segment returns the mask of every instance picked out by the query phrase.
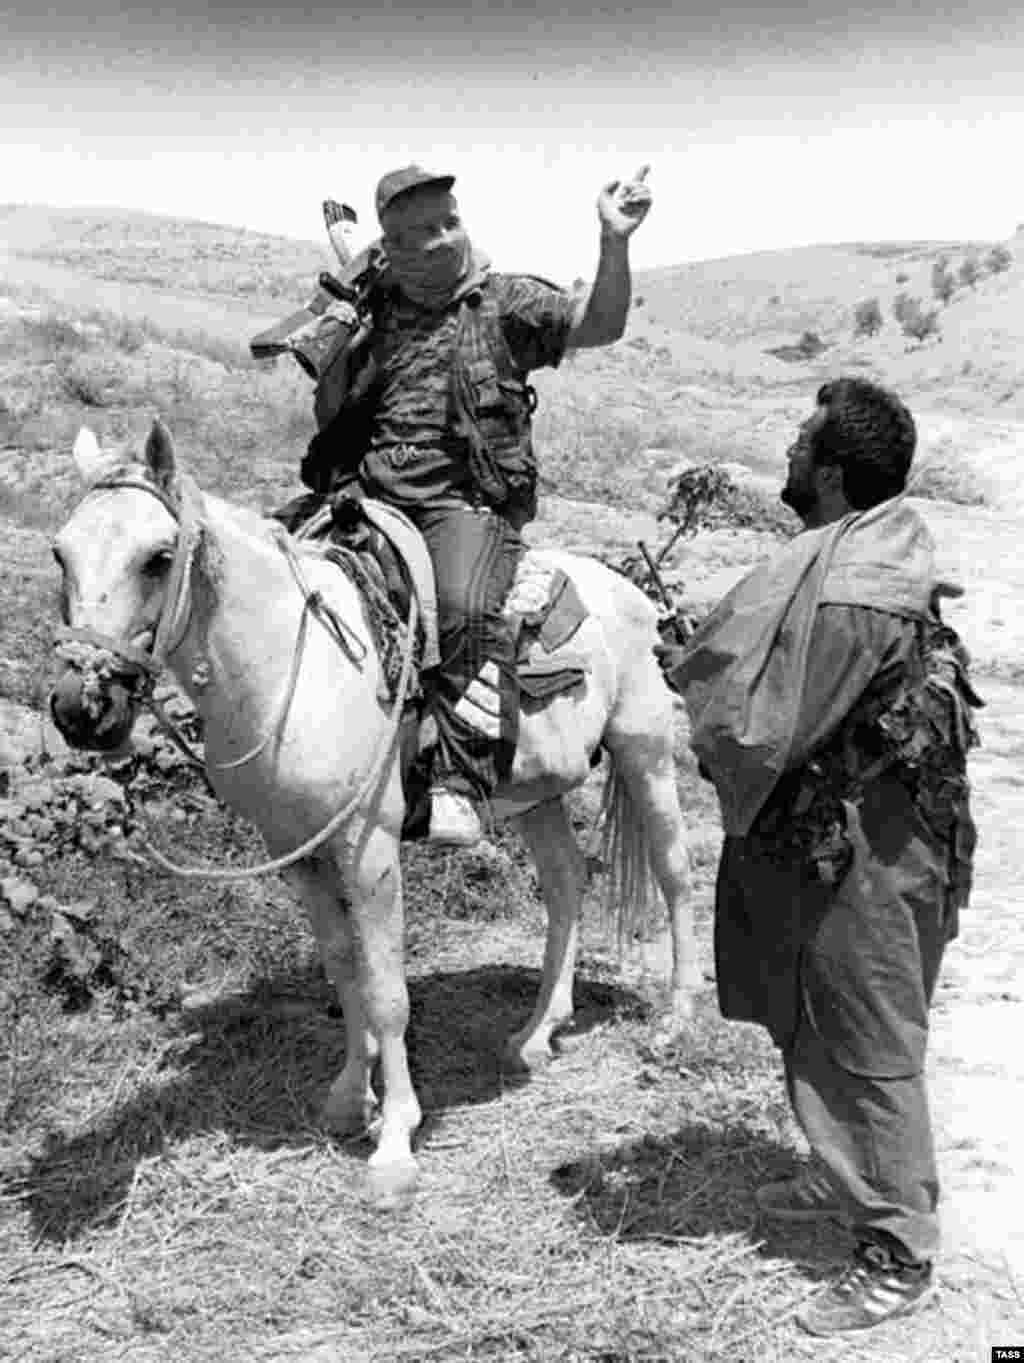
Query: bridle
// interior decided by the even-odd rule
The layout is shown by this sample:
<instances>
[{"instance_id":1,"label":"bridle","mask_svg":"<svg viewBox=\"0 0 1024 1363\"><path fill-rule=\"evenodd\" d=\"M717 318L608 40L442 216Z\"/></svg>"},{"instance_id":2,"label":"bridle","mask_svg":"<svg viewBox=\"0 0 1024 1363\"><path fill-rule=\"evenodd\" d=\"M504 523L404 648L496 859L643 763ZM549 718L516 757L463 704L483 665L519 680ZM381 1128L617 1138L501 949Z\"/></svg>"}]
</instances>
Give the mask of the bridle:
<instances>
[{"instance_id":1,"label":"bridle","mask_svg":"<svg viewBox=\"0 0 1024 1363\"><path fill-rule=\"evenodd\" d=\"M174 496L146 478L121 471L94 482L86 494L123 488L143 491L155 497L173 517L179 529L162 608L148 650L89 627L56 627L57 657L82 670L82 646L91 654L90 667L104 675L116 675L128 681L133 700L150 710L161 727L190 762L205 773L211 767L224 771L243 767L263 752L282 732L298 680L310 618L316 619L350 660L360 667L367 654L366 646L317 591L307 585L292 540L281 526L276 542L286 558L304 601L288 679L274 721L256 745L242 756L225 763L209 763L194 750L154 694L155 683L171 654L181 645L190 627L193 604L191 584L193 563L203 535L203 498L196 482L185 474L176 477ZM401 671L384 737L356 793L317 834L288 854L252 868L183 867L172 862L150 843L144 843L151 861L182 878L238 880L283 869L308 856L331 837L355 811L383 774L393 753L412 674L418 623L418 601L413 593L407 623ZM320 554L318 547L309 543L305 551ZM132 860L145 861L131 853Z\"/></svg>"},{"instance_id":2,"label":"bridle","mask_svg":"<svg viewBox=\"0 0 1024 1363\"><path fill-rule=\"evenodd\" d=\"M96 672L103 677L116 676L125 683L133 701L151 711L162 729L193 765L205 767L203 760L190 745L154 693L155 685L171 654L181 645L188 631L192 612L191 578L193 562L203 536L203 497L195 481L186 475L177 476L172 493L141 475L120 471L95 481L85 497L107 490L130 489L144 492L158 500L179 526L161 612L156 622L135 632L128 630L129 638L152 629L152 641L144 648L91 627L58 626L55 631L57 657L78 670Z\"/></svg>"},{"instance_id":3,"label":"bridle","mask_svg":"<svg viewBox=\"0 0 1024 1363\"><path fill-rule=\"evenodd\" d=\"M92 484L86 497L102 491L127 488L144 492L160 502L179 526L163 607L155 626L151 646L144 649L91 628L59 626L55 634L60 643L75 642L90 645L111 656L126 674L140 673L154 681L166 664L167 657L179 647L187 632L192 608L190 583L192 563L202 537L202 494L189 476L179 476L175 482L176 496L144 477L122 472L105 477Z\"/></svg>"}]
</instances>

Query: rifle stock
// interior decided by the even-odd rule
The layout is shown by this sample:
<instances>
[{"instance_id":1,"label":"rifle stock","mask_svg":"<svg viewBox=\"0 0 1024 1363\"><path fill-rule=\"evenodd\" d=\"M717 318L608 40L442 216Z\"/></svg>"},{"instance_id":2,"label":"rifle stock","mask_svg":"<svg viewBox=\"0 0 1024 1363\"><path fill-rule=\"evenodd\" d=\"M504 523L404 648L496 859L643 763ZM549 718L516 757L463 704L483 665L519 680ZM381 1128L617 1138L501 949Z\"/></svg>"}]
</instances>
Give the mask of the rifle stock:
<instances>
[{"instance_id":1,"label":"rifle stock","mask_svg":"<svg viewBox=\"0 0 1024 1363\"><path fill-rule=\"evenodd\" d=\"M369 315L371 290L387 269L387 259L379 240L360 252L338 276L325 270L318 277L316 290L304 308L290 314L274 326L252 338L249 351L258 359L272 358L282 354L291 354L303 370L317 383L360 332Z\"/></svg>"}]
</instances>

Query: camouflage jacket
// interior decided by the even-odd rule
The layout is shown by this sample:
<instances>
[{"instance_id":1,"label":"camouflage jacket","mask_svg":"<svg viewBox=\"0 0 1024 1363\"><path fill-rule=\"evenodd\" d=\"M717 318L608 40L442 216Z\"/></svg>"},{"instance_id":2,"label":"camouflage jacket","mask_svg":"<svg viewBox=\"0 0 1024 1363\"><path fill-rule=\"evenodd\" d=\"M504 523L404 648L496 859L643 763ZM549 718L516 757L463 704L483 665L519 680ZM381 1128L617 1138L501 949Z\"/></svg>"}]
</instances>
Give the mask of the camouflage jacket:
<instances>
[{"instance_id":1,"label":"camouflage jacket","mask_svg":"<svg viewBox=\"0 0 1024 1363\"><path fill-rule=\"evenodd\" d=\"M946 847L952 900L958 908L966 904L970 889L976 833L970 813L966 755L979 739L971 710L983 704L970 684L968 654L954 631L937 619L917 622L915 646L908 650L905 664L871 685L833 734L800 769L786 776L757 824L757 841L787 857L797 854L807 859L819 880L837 884L852 863L852 847L845 831L844 801L856 803L869 783L889 776L903 783L935 842Z\"/></svg>"},{"instance_id":2,"label":"camouflage jacket","mask_svg":"<svg viewBox=\"0 0 1024 1363\"><path fill-rule=\"evenodd\" d=\"M486 274L440 315L430 314L408 303L396 289L383 289L375 299L373 328L353 361L346 395L335 418L315 437L303 466L303 480L319 491L327 491L343 479L359 476L373 494L403 504L460 489L474 491L482 500L524 523L535 513L537 471L530 428L535 397L526 377L531 369L560 362L572 320L572 299L563 291L530 276Z\"/></svg>"}]
</instances>

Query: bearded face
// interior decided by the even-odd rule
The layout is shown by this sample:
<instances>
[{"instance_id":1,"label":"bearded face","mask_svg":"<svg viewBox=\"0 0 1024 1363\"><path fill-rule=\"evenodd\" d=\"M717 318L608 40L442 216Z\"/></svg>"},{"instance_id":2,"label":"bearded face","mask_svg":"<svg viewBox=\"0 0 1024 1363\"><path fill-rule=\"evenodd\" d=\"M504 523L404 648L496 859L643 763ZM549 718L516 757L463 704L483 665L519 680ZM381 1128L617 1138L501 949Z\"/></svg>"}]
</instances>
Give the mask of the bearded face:
<instances>
[{"instance_id":1,"label":"bearded face","mask_svg":"<svg viewBox=\"0 0 1024 1363\"><path fill-rule=\"evenodd\" d=\"M814 435L824 420L824 413L816 411L814 415L800 426L797 438L787 451L788 467L787 479L779 498L805 522L813 518L819 507L820 497L818 469L813 456Z\"/></svg>"},{"instance_id":2,"label":"bearded face","mask_svg":"<svg viewBox=\"0 0 1024 1363\"><path fill-rule=\"evenodd\" d=\"M469 240L458 214L456 201L449 191L427 188L406 194L388 207L382 216L384 243L391 271L400 288L411 299L425 307L440 308L447 304L471 268L471 249Z\"/></svg>"}]
</instances>

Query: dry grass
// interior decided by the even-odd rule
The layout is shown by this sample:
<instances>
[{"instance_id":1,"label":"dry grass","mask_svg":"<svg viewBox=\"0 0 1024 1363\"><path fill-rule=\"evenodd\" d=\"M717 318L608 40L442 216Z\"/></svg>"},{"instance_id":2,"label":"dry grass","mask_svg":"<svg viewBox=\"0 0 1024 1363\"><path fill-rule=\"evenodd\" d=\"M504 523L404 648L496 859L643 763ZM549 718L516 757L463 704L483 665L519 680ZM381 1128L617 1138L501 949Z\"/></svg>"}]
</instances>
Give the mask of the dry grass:
<instances>
[{"instance_id":1,"label":"dry grass","mask_svg":"<svg viewBox=\"0 0 1024 1363\"><path fill-rule=\"evenodd\" d=\"M9 1225L18 1237L5 1259L11 1338L28 1358L100 1358L116 1344L143 1358L290 1357L293 1344L330 1346L345 1359L486 1359L725 1358L738 1334L764 1342L776 1315L807 1289L799 1257L767 1263L752 1224L750 1191L756 1179L790 1165L785 1109L765 1044L754 1032L726 1030L705 1007L698 1044L660 1054L651 1050L648 1006L637 988L615 977L599 950L585 955L572 1045L548 1074L523 1087L501 1072L496 1041L524 1012L537 974L507 960L532 953L537 910L491 923L485 943L475 925L425 916L413 910L412 1061L427 1115L420 1145L423 1180L414 1204L384 1217L366 1202L363 1189L365 1145L334 1146L316 1127L317 1105L339 1062L342 1034L318 978L276 977L232 991L222 987L159 1026L146 1015L118 1022L100 1010L78 1019L64 1058L64 1083L28 1161L22 1158L8 1185ZM430 934L430 961L414 950Z\"/></svg>"},{"instance_id":2,"label":"dry grass","mask_svg":"<svg viewBox=\"0 0 1024 1363\"><path fill-rule=\"evenodd\" d=\"M343 1033L298 909L275 882L211 890L156 879L82 853L52 858L32 874L56 903L89 898L101 923L123 944L137 990L98 992L88 1011L66 1012L42 983L41 912L0 930L0 1105L6 1113L0 1155L0 1346L21 1363L198 1363L249 1358L262 1362L633 1363L820 1358L823 1349L794 1330L791 1311L849 1252L840 1232L779 1234L754 1221L753 1188L787 1171L799 1149L773 1050L759 1030L721 1022L708 987L692 1034L667 1047L658 1042L664 939L658 934L620 964L599 933L599 883L588 900L575 1023L553 1068L526 1085L502 1069L499 1042L530 1010L542 927L533 872L515 836L504 834L490 858L406 852L412 1067L426 1115L418 1150L423 1179L414 1202L384 1214L365 1195L366 1141L334 1143L318 1125L318 1110L343 1054ZM532 538L615 554L658 536L654 518L670 478L689 462L727 462L775 478L793 422L835 364L909 378L911 393L940 394L955 414L1012 381L1011 333L970 372L949 348L909 356L887 334L867 345L838 344L817 364L783 366L764 356L762 347L812 328L832 340L852 304L900 271L928 273L932 247L827 252L830 278L809 289L807 261L717 266L715 288L694 290L691 270L645 280L633 341L542 376L538 436L547 496ZM0 510L6 541L0 591L0 694L38 705L45 691L53 580L46 543L74 495L65 455L83 420L112 445L139 440L160 409L202 484L264 509L288 493L309 430L308 384L294 366L254 367L223 326L164 327L145 317L62 309L21 289L0 316ZM146 220L126 227L88 220L50 246L55 263L199 298L249 296L256 308L304 294L313 266L296 248L218 229ZM1024 1312L1015 1279L960 1262L946 1270L941 1306L826 1356L869 1363L974 1361L989 1343L1012 1340ZM775 542L774 498L753 478L750 527L713 532L668 564L670 580L697 603L708 603ZM225 813L166 792L148 808L178 855L248 862L260 856L254 835ZM704 965L710 970L710 892L719 842L713 792L695 776L679 717L679 786L691 831ZM925 423L930 485L947 539L966 545L949 503L974 503L964 427ZM973 306L1011 304L1015 278L983 283ZM596 790L573 804L579 832L588 834ZM989 506L976 543L1008 530ZM1010 426L985 436L1008 449Z\"/></svg>"}]
</instances>

